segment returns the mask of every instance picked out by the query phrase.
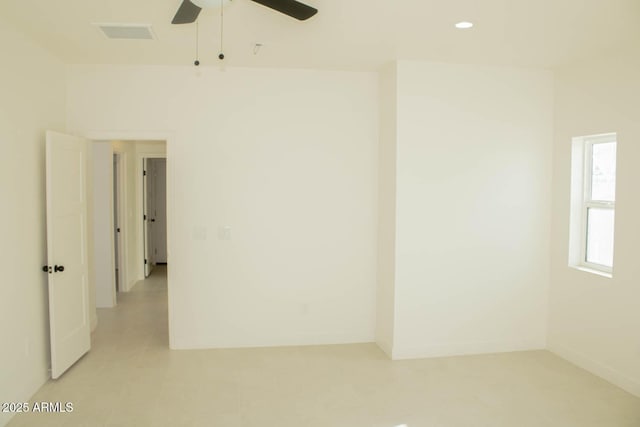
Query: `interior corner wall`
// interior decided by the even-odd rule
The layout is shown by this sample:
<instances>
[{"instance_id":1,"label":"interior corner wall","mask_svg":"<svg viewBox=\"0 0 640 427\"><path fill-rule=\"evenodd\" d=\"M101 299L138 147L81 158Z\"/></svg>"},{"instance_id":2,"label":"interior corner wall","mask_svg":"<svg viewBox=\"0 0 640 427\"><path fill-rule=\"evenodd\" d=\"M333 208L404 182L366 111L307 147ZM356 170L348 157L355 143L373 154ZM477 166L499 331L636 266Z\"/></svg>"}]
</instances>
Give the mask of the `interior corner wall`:
<instances>
[{"instance_id":1,"label":"interior corner wall","mask_svg":"<svg viewBox=\"0 0 640 427\"><path fill-rule=\"evenodd\" d=\"M515 68L400 61L397 70L397 205L394 359L537 349L545 348L549 278L549 250L551 171L551 153L553 129L553 78L550 72Z\"/></svg>"},{"instance_id":2,"label":"interior corner wall","mask_svg":"<svg viewBox=\"0 0 640 427\"><path fill-rule=\"evenodd\" d=\"M395 324L395 261L396 239L396 162L397 140L397 81L396 62L386 65L380 72L380 130L378 156L378 252L376 315L376 343L388 356L392 357L393 347L393 336Z\"/></svg>"},{"instance_id":3,"label":"interior corner wall","mask_svg":"<svg viewBox=\"0 0 640 427\"><path fill-rule=\"evenodd\" d=\"M155 66L74 66L69 68L67 102L68 128L82 135L101 129L120 133L145 131L168 132L173 136L167 145L168 183L170 332L172 348L194 348L370 342L375 340L377 197L378 79L375 73L272 69L206 68ZM220 230L231 226L231 238L226 240Z\"/></svg>"},{"instance_id":4,"label":"interior corner wall","mask_svg":"<svg viewBox=\"0 0 640 427\"><path fill-rule=\"evenodd\" d=\"M640 79L640 56L636 50L616 53L565 67L556 72L556 80L553 207L551 256L552 264L550 303L549 340L550 350L640 397L640 311L637 304L640 299L638 248L640 237L640 200L638 194L640 151ZM615 232L613 278L608 278L568 267L569 213L570 199L571 137L606 133L617 132L617 159Z\"/></svg>"},{"instance_id":5,"label":"interior corner wall","mask_svg":"<svg viewBox=\"0 0 640 427\"><path fill-rule=\"evenodd\" d=\"M0 161L0 195L3 207L0 211L0 246L3 278L0 288L0 333L2 337L2 349L0 353L0 402L26 402L49 377L49 335L47 278L40 268L46 261L45 204L45 129L63 131L65 122L65 67L60 61L22 35L3 20L0 24L0 49L3 58L0 70L0 79L3 83L0 101L0 141L3 151ZM10 414L0 412L0 426L8 422Z\"/></svg>"}]
</instances>

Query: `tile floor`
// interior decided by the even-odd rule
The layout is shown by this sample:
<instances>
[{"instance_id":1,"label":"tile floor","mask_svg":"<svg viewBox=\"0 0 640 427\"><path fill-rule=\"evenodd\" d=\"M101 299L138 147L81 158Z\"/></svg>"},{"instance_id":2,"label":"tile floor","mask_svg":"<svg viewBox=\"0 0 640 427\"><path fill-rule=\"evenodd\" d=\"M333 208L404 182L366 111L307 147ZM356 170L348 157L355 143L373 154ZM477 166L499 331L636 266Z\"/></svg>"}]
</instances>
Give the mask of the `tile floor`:
<instances>
[{"instance_id":1,"label":"tile floor","mask_svg":"<svg viewBox=\"0 0 640 427\"><path fill-rule=\"evenodd\" d=\"M640 399L574 366L546 351L512 353L390 362L374 344L222 350L169 351L167 335L167 295L165 270L159 269L148 279L137 284L129 294L120 295L117 309L99 309L99 325L92 337L92 350L59 380L47 382L33 398L31 402L73 402L73 413L17 415L9 426L107 426L342 427L465 427L498 426L521 427L640 427Z\"/></svg>"}]
</instances>

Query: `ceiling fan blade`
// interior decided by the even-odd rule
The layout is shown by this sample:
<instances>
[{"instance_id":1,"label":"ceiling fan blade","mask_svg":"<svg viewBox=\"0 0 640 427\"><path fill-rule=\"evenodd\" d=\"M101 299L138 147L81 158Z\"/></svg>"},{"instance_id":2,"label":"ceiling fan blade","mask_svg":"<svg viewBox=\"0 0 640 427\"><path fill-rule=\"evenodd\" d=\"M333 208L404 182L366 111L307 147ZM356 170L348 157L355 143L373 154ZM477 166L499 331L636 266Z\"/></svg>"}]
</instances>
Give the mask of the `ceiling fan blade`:
<instances>
[{"instance_id":1,"label":"ceiling fan blade","mask_svg":"<svg viewBox=\"0 0 640 427\"><path fill-rule=\"evenodd\" d=\"M201 10L201 8L197 6L188 0L183 0L171 23L174 24L182 24L191 23L195 22Z\"/></svg>"},{"instance_id":2,"label":"ceiling fan blade","mask_svg":"<svg viewBox=\"0 0 640 427\"><path fill-rule=\"evenodd\" d=\"M312 7L294 0L251 0L260 4L280 12L284 14L302 21L308 19L316 14L318 10Z\"/></svg>"}]
</instances>

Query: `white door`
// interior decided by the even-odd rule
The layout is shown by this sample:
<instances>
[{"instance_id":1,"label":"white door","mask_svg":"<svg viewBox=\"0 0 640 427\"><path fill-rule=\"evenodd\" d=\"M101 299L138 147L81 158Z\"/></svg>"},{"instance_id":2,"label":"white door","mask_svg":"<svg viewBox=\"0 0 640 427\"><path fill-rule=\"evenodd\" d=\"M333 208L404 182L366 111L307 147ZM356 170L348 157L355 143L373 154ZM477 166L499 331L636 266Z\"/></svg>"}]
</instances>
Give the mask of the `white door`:
<instances>
[{"instance_id":1,"label":"white door","mask_svg":"<svg viewBox=\"0 0 640 427\"><path fill-rule=\"evenodd\" d=\"M52 378L58 378L90 349L90 330L88 284L86 165L87 140L54 132L48 131L46 135L46 177L48 276L51 360Z\"/></svg>"},{"instance_id":2,"label":"white door","mask_svg":"<svg viewBox=\"0 0 640 427\"><path fill-rule=\"evenodd\" d=\"M155 264L167 264L167 252L166 231L167 227L166 214L166 158L158 158L152 160L153 168L153 174L149 177L153 180L154 196L154 205L152 209L153 230L154 234L152 239L153 245L153 259Z\"/></svg>"},{"instance_id":3,"label":"white door","mask_svg":"<svg viewBox=\"0 0 640 427\"><path fill-rule=\"evenodd\" d=\"M114 251L116 286L117 293L122 290L125 276L124 271L124 236L123 205L122 201L123 197L122 185L124 181L123 176L124 171L122 154L118 153L114 153L113 158L113 205L114 211L113 215L114 219Z\"/></svg>"},{"instance_id":4,"label":"white door","mask_svg":"<svg viewBox=\"0 0 640 427\"><path fill-rule=\"evenodd\" d=\"M152 249L154 245L153 240L154 219L152 217L152 206L154 206L154 194L153 181L150 177L151 172L153 165L146 157L143 161L143 219L144 241L144 264L145 278L150 275L155 263Z\"/></svg>"}]
</instances>

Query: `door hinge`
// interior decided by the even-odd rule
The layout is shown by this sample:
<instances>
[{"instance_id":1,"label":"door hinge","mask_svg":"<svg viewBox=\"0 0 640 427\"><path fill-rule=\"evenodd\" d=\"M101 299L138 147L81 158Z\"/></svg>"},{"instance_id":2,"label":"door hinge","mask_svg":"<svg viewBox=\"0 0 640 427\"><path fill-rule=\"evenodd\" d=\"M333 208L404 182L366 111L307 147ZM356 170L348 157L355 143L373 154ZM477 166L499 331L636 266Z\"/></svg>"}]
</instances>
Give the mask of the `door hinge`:
<instances>
[{"instance_id":1,"label":"door hinge","mask_svg":"<svg viewBox=\"0 0 640 427\"><path fill-rule=\"evenodd\" d=\"M146 176L147 175L147 171L145 169L143 172L143 176Z\"/></svg>"},{"instance_id":2,"label":"door hinge","mask_svg":"<svg viewBox=\"0 0 640 427\"><path fill-rule=\"evenodd\" d=\"M146 220L147 218L146 214L143 215L143 220Z\"/></svg>"},{"instance_id":3,"label":"door hinge","mask_svg":"<svg viewBox=\"0 0 640 427\"><path fill-rule=\"evenodd\" d=\"M117 233L120 233L120 229L119 226L116 230Z\"/></svg>"},{"instance_id":4,"label":"door hinge","mask_svg":"<svg viewBox=\"0 0 640 427\"><path fill-rule=\"evenodd\" d=\"M145 259L144 262L145 266L147 263L147 259Z\"/></svg>"}]
</instances>

